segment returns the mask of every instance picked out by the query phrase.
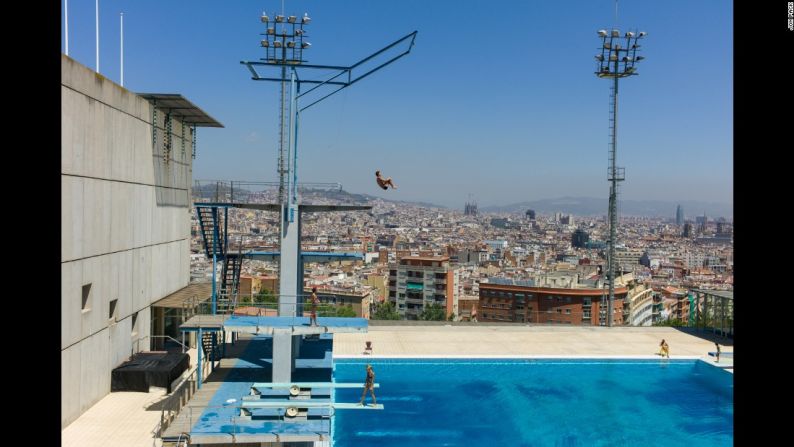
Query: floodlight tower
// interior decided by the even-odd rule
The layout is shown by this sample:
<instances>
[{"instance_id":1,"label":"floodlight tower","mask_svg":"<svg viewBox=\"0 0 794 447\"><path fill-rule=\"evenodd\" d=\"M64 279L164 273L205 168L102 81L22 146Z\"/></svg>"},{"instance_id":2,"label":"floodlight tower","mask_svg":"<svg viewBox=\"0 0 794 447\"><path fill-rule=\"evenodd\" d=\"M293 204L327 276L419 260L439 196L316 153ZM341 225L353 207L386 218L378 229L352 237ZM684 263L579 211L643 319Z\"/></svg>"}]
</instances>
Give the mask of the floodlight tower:
<instances>
[{"instance_id":1,"label":"floodlight tower","mask_svg":"<svg viewBox=\"0 0 794 447\"><path fill-rule=\"evenodd\" d=\"M602 29L597 32L602 41L601 52L595 56L597 63L597 70L595 74L600 78L609 78L613 80L610 108L610 147L608 161L608 179L610 183L609 208L609 234L607 263L608 267L608 283L609 293L607 313L607 324L610 328L613 324L614 291L615 273L615 245L617 241L617 192L618 182L625 180L625 168L616 166L617 135L617 113L618 83L619 79L637 74L635 64L643 59L643 56L636 56L640 46L638 41L646 36L645 32L626 32L622 38L619 30L613 29L609 32Z\"/></svg>"},{"instance_id":2,"label":"floodlight tower","mask_svg":"<svg viewBox=\"0 0 794 447\"><path fill-rule=\"evenodd\" d=\"M290 317L302 314L301 306L303 301L303 259L300 251L301 213L370 209L370 206L354 206L338 205L330 206L299 204L297 167L298 129L300 114L307 109L409 53L413 46L417 30L350 66L334 66L307 64L301 53L312 45L303 39L307 37L306 27L312 20L306 13L302 18L291 15L274 14L272 18L264 12L260 18L266 29L260 44L265 50L265 57L257 61L241 61L251 72L253 80L279 82L281 94L280 98L279 151L277 169L279 176L279 204L281 217L278 315ZM291 357L293 361L299 345L299 336L291 343L288 335L274 334L273 357L273 381L288 382L290 370L283 367L284 360ZM385 62L370 69L360 67L380 55L401 44L407 44L408 48ZM322 79L313 79L307 73L312 69L337 72ZM261 67L278 70L279 77L262 77L255 67ZM299 106L299 100L306 98L310 103L305 106ZM301 93L301 86L305 84L313 86ZM332 89L326 95L324 89ZM309 95L322 96L317 99ZM358 71L366 71L358 76Z\"/></svg>"}]
</instances>

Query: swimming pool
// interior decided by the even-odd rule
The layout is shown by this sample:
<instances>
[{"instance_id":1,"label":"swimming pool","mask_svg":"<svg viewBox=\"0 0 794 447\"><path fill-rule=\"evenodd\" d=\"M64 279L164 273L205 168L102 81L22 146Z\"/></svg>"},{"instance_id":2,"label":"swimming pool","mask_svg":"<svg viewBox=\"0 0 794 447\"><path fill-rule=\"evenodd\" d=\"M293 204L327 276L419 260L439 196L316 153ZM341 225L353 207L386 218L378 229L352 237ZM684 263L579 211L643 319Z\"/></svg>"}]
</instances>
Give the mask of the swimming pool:
<instances>
[{"instance_id":1,"label":"swimming pool","mask_svg":"<svg viewBox=\"0 0 794 447\"><path fill-rule=\"evenodd\" d=\"M545 359L335 359L334 380L339 382L364 381L366 363L372 363L380 388L376 390L377 401L386 407L381 411L336 411L333 430L335 447L389 446L565 446L733 446L733 375L699 360ZM361 390L338 389L335 401L347 402L360 400Z\"/></svg>"}]
</instances>

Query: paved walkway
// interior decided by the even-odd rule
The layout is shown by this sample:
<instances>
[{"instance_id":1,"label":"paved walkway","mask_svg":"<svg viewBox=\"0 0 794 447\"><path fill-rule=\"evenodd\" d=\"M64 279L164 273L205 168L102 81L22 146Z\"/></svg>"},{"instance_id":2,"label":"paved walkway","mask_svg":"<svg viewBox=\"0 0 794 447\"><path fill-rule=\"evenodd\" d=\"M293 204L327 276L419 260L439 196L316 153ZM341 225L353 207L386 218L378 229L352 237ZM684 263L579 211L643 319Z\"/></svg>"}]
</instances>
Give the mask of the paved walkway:
<instances>
[{"instance_id":1,"label":"paved walkway","mask_svg":"<svg viewBox=\"0 0 794 447\"><path fill-rule=\"evenodd\" d=\"M660 341L664 338L670 347L671 356L707 357L709 351L715 351L713 342L667 327L619 327L613 328L593 327L523 326L370 326L367 334L346 333L334 335L334 356L359 355L363 353L366 341L372 341L373 355L395 356L453 355L466 356L521 355L582 356L653 356L658 352ZM732 347L724 347L723 352L733 351Z\"/></svg>"},{"instance_id":2,"label":"paved walkway","mask_svg":"<svg viewBox=\"0 0 794 447\"><path fill-rule=\"evenodd\" d=\"M161 442L153 437L153 431L159 424L161 413L159 402L165 399L166 393L164 388L151 387L149 393L135 392L114 392L107 395L91 407L76 420L62 430L61 446L66 447L106 447L161 446ZM191 360L189 371L196 367L196 349L190 349L189 353Z\"/></svg>"}]
</instances>

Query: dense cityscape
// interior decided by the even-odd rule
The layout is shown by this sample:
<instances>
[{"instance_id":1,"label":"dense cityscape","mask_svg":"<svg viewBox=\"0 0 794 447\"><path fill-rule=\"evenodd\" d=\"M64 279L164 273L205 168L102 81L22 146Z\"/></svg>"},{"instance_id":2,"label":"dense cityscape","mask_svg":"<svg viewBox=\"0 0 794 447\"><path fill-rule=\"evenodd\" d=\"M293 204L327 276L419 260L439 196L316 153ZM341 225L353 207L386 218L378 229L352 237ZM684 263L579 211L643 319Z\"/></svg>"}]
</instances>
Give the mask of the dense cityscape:
<instances>
[{"instance_id":1,"label":"dense cityscape","mask_svg":"<svg viewBox=\"0 0 794 447\"><path fill-rule=\"evenodd\" d=\"M309 214L303 219L302 251L358 253L363 259L307 264L304 273L304 292L316 286L322 302L337 308L351 304L356 316L377 319L376 311L382 303L392 303L400 319L442 319L457 321L525 322L604 325L604 307L600 313L595 309L605 298L605 275L607 227L605 216L578 216L559 213L541 214L529 209L522 213L481 213L475 203L467 203L463 210L439 208L344 193L343 191L303 191L304 201L315 204L343 203L372 205L371 211ZM732 223L726 217L699 215L691 219L680 206L668 218L621 217L615 257L618 269L615 311L619 320L628 325L687 324L690 292L700 290L732 292L733 279ZM278 251L278 214L264 211L229 209L230 251ZM244 301L264 292L278 294L278 261L247 260L242 264L237 294ZM204 254L199 222L192 208L191 275L193 283L211 281L212 260ZM555 294L568 300L550 308L525 304L521 295L509 293L498 303L490 303L491 285L511 285L513 290ZM247 195L248 202L266 202L274 197L266 192ZM430 261L428 267L409 268L413 259ZM437 305L444 312L430 312Z\"/></svg>"},{"instance_id":2,"label":"dense cityscape","mask_svg":"<svg viewBox=\"0 0 794 447\"><path fill-rule=\"evenodd\" d=\"M660 2L618 8L618 3L496 2L487 9L470 2L315 2L311 5L232 2L190 8L147 0L118 5L97 2L62 5L61 104L61 276L60 419L62 446L284 446L299 447L536 445L541 446L627 445L720 447L734 444L734 339L733 102L733 8L695 2L683 8ZM108 29L119 39L118 67L107 59Z\"/></svg>"}]
</instances>

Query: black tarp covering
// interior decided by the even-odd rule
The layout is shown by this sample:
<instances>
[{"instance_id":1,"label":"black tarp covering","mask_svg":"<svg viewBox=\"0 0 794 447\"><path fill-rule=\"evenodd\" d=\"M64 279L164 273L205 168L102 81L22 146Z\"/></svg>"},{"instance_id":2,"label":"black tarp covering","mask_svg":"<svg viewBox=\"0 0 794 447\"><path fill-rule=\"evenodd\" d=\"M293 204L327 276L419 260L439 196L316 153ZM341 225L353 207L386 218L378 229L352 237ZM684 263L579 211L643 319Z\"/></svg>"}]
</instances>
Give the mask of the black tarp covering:
<instances>
[{"instance_id":1,"label":"black tarp covering","mask_svg":"<svg viewBox=\"0 0 794 447\"><path fill-rule=\"evenodd\" d=\"M112 370L111 385L111 391L133 391L148 392L150 386L167 388L167 393L171 392L170 386L172 382L188 369L190 360L188 354L182 353L149 353L137 353L129 360Z\"/></svg>"}]
</instances>

